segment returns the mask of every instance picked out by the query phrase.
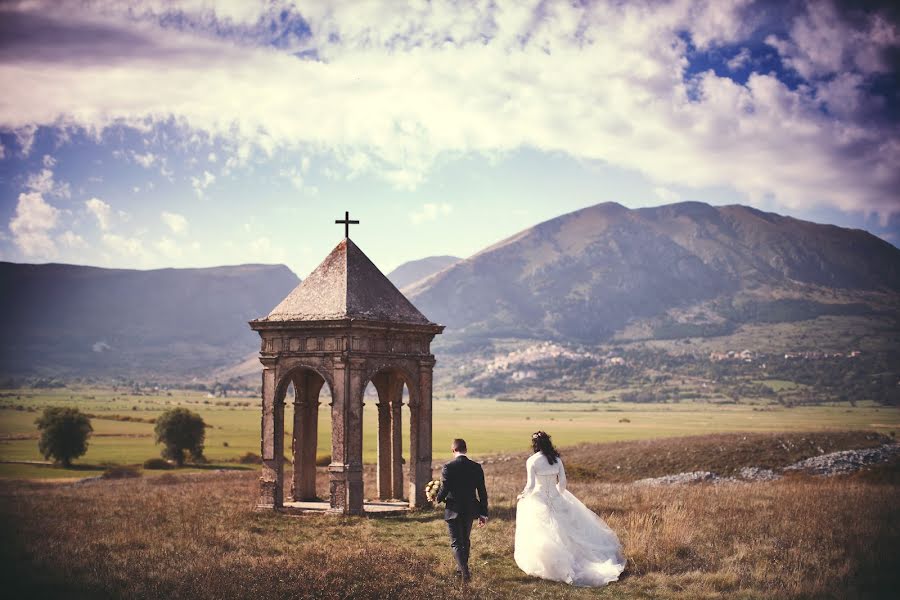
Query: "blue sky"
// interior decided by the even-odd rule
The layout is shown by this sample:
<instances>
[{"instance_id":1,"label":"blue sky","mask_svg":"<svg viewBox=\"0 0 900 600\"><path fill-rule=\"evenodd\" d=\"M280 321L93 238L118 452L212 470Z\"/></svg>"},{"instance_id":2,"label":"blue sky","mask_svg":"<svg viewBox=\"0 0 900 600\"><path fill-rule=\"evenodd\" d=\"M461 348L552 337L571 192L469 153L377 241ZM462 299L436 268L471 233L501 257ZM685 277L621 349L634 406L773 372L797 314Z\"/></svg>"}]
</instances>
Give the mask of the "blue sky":
<instances>
[{"instance_id":1,"label":"blue sky","mask_svg":"<svg viewBox=\"0 0 900 600\"><path fill-rule=\"evenodd\" d=\"M615 201L631 208L694 199L715 204L741 203L805 219L866 229L896 245L900 242L900 147L897 76L900 53L897 12L890 5L805 2L480 2L349 2L345 3L108 1L70 2L31 1L0 3L0 259L19 262L63 262L125 268L188 267L252 262L285 263L304 277L343 236L333 221L347 210L362 222L350 234L385 272L405 261L437 254L467 255L543 220L599 202Z\"/></svg>"}]
</instances>

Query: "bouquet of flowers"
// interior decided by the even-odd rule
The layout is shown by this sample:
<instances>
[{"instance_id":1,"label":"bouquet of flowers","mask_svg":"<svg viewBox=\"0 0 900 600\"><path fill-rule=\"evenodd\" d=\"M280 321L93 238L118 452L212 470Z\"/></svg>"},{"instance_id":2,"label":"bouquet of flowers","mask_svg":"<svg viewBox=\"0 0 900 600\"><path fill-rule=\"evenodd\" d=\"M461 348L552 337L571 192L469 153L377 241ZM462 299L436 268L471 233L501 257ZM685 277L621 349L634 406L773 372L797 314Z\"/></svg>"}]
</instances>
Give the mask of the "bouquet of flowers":
<instances>
[{"instance_id":1,"label":"bouquet of flowers","mask_svg":"<svg viewBox=\"0 0 900 600\"><path fill-rule=\"evenodd\" d=\"M426 499L433 504L436 503L437 497L439 493L441 486L441 480L433 480L425 485L425 491Z\"/></svg>"}]
</instances>

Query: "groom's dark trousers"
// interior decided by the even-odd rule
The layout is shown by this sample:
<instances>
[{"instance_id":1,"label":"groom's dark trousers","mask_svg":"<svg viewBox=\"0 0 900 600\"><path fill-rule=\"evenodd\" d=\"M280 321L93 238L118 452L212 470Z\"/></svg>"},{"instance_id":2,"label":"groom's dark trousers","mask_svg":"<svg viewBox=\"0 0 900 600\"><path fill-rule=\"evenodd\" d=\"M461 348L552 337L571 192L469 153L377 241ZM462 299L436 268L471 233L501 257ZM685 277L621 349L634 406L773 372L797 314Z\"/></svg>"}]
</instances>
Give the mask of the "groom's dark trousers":
<instances>
[{"instance_id":1,"label":"groom's dark trousers","mask_svg":"<svg viewBox=\"0 0 900 600\"><path fill-rule=\"evenodd\" d=\"M442 483L437 500L446 502L445 515L453 553L459 570L465 578L469 577L468 563L470 551L470 538L473 521L478 517L488 517L488 499L483 470L480 464L468 459L464 454L444 465L442 472Z\"/></svg>"}]
</instances>

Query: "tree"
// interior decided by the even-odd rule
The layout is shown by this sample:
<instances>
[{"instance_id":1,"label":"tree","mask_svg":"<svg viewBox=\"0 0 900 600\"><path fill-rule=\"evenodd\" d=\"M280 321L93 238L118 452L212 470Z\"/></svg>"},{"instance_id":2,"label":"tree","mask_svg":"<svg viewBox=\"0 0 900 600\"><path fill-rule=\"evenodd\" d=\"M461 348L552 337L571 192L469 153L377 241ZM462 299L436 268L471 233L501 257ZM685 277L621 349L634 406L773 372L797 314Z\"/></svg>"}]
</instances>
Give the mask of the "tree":
<instances>
[{"instance_id":1,"label":"tree","mask_svg":"<svg viewBox=\"0 0 900 600\"><path fill-rule=\"evenodd\" d=\"M189 452L194 460L202 460L206 426L201 416L185 408L176 408L164 412L156 421L155 429L156 437L156 443L161 443L165 446L162 452L163 457L175 461L178 466L183 466L185 458L185 451Z\"/></svg>"},{"instance_id":2,"label":"tree","mask_svg":"<svg viewBox=\"0 0 900 600\"><path fill-rule=\"evenodd\" d=\"M48 407L35 422L41 433L39 444L39 450L45 458L53 458L67 468L71 466L72 459L84 455L88 447L87 440L92 431L92 427L88 416L82 413L76 408Z\"/></svg>"}]
</instances>

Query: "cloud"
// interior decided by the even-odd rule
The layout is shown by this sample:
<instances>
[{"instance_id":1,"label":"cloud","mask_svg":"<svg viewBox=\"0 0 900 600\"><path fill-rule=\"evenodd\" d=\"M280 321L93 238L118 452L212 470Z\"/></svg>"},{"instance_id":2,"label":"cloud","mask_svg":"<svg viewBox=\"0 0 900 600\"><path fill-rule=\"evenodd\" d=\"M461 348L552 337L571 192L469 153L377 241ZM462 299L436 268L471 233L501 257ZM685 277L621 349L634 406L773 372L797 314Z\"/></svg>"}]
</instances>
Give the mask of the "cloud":
<instances>
[{"instance_id":1,"label":"cloud","mask_svg":"<svg viewBox=\"0 0 900 600\"><path fill-rule=\"evenodd\" d=\"M154 245L159 252L168 258L179 258L182 254L182 250L177 241L165 236L157 242Z\"/></svg>"},{"instance_id":2,"label":"cloud","mask_svg":"<svg viewBox=\"0 0 900 600\"><path fill-rule=\"evenodd\" d=\"M452 206L446 203L424 203L420 209L409 214L410 221L414 224L420 224L424 222L436 220L440 216L445 216L450 214L452 210Z\"/></svg>"},{"instance_id":3,"label":"cloud","mask_svg":"<svg viewBox=\"0 0 900 600\"><path fill-rule=\"evenodd\" d=\"M54 258L57 253L57 248L49 233L57 226L60 210L47 203L39 192L27 192L19 195L15 213L9 224L9 229L12 234L14 243L26 257L39 258Z\"/></svg>"},{"instance_id":4,"label":"cloud","mask_svg":"<svg viewBox=\"0 0 900 600\"><path fill-rule=\"evenodd\" d=\"M223 176L250 156L300 148L328 157L343 178L376 175L402 191L416 189L442 160L474 153L489 156L524 148L598 161L643 174L659 187L729 187L753 201L764 197L785 208L831 207L846 211L897 213L900 202L900 135L867 87L870 77L894 68L884 55L897 45L896 26L877 12L852 19L828 2L807 2L766 39L804 81L788 85L768 68L737 81L711 70L688 76L692 49L748 47L766 12L751 2L675 1L671 2L505 3L474 0L466 3L417 3L398 11L391 2L311 3L301 9L305 29L290 38L286 52L264 40L264 31L278 11L297 16L291 5L275 3L240 7L201 3L99 2L73 14L52 2L37 0L5 10L9 31L32 31L35 35L11 35L0 56L0 77L9 91L0 98L0 128L12 131L60 123L97 132L114 124L144 128L173 121L222 141L230 153ZM207 171L190 179L200 197L216 177ZM745 64L742 50L729 62Z\"/></svg>"},{"instance_id":5,"label":"cloud","mask_svg":"<svg viewBox=\"0 0 900 600\"><path fill-rule=\"evenodd\" d=\"M139 238L127 237L116 234L108 233L104 233L101 237L102 242L111 250L117 254L133 258L148 259L148 254L144 247L143 243Z\"/></svg>"},{"instance_id":6,"label":"cloud","mask_svg":"<svg viewBox=\"0 0 900 600\"><path fill-rule=\"evenodd\" d=\"M112 211L110 205L98 198L94 197L84 202L87 209L96 219L101 230L106 232L110 229L112 222Z\"/></svg>"},{"instance_id":7,"label":"cloud","mask_svg":"<svg viewBox=\"0 0 900 600\"><path fill-rule=\"evenodd\" d=\"M732 71L737 71L745 67L751 61L751 54L748 48L744 47L737 54L727 61L727 67Z\"/></svg>"},{"instance_id":8,"label":"cloud","mask_svg":"<svg viewBox=\"0 0 900 600\"><path fill-rule=\"evenodd\" d=\"M64 246L71 249L82 249L87 247L87 244L83 237L70 230L66 230L56 239Z\"/></svg>"},{"instance_id":9,"label":"cloud","mask_svg":"<svg viewBox=\"0 0 900 600\"><path fill-rule=\"evenodd\" d=\"M213 183L214 183L217 177L208 171L204 171L202 175L198 177L196 176L192 177L191 180L192 186L199 197L203 197L206 189Z\"/></svg>"},{"instance_id":10,"label":"cloud","mask_svg":"<svg viewBox=\"0 0 900 600\"><path fill-rule=\"evenodd\" d=\"M283 263L286 259L286 253L283 248L277 247L272 243L271 239L265 236L261 236L256 238L248 244L249 255L247 259L264 263Z\"/></svg>"},{"instance_id":11,"label":"cloud","mask_svg":"<svg viewBox=\"0 0 900 600\"><path fill-rule=\"evenodd\" d=\"M654 190L655 195L664 203L671 203L675 202L679 200L681 196L676 192L667 188L663 187L655 187Z\"/></svg>"},{"instance_id":12,"label":"cloud","mask_svg":"<svg viewBox=\"0 0 900 600\"><path fill-rule=\"evenodd\" d=\"M148 169L152 167L160 158L151 152L140 154L133 151L132 157L135 162L141 166Z\"/></svg>"},{"instance_id":13,"label":"cloud","mask_svg":"<svg viewBox=\"0 0 900 600\"><path fill-rule=\"evenodd\" d=\"M182 234L186 233L188 225L187 219L182 215L166 211L162 211L161 216L162 220L171 231L173 234Z\"/></svg>"},{"instance_id":14,"label":"cloud","mask_svg":"<svg viewBox=\"0 0 900 600\"><path fill-rule=\"evenodd\" d=\"M69 198L71 194L70 187L67 182L59 182L55 180L54 173L52 168L55 164L55 160L48 156L45 156L43 162L45 168L38 172L28 176L25 182L25 188L30 191L49 196Z\"/></svg>"}]
</instances>

